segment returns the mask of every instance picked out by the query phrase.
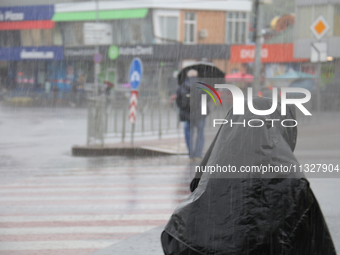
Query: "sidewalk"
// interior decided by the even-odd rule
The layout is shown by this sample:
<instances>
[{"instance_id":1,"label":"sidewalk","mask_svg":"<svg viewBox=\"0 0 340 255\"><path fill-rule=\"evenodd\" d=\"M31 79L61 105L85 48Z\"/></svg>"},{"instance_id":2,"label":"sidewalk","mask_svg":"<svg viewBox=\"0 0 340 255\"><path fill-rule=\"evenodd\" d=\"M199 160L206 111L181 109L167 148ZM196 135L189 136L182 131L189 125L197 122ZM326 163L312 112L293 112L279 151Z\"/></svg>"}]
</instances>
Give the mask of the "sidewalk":
<instances>
[{"instance_id":1,"label":"sidewalk","mask_svg":"<svg viewBox=\"0 0 340 255\"><path fill-rule=\"evenodd\" d=\"M106 144L102 147L98 145L90 145L72 146L72 155L75 156L130 156L137 157L144 156L154 156L177 155L187 155L188 153L184 139L184 137L177 134L168 135L159 140L156 136L142 139L135 141L133 145L128 141L123 143L121 142ZM206 134L206 140L209 141L215 136L215 132L210 134ZM209 148L210 142L206 142L205 145L204 152Z\"/></svg>"}]
</instances>

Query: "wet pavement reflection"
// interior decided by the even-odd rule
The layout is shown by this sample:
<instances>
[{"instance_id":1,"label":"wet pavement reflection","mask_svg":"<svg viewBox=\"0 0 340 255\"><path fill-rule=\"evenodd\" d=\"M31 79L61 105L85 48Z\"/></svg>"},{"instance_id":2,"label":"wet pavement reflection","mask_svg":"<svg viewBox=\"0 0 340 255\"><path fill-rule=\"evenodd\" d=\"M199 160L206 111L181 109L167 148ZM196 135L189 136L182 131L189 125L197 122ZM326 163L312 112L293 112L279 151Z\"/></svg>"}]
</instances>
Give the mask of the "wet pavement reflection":
<instances>
[{"instance_id":1,"label":"wet pavement reflection","mask_svg":"<svg viewBox=\"0 0 340 255\"><path fill-rule=\"evenodd\" d=\"M189 192L188 185L189 181L188 160L185 156L146 158L110 157L87 158L71 156L71 146L77 144L84 144L86 136L86 109L50 109L0 108L1 129L0 192L0 254L88 254L132 236L166 223L177 204L186 197Z\"/></svg>"}]
</instances>

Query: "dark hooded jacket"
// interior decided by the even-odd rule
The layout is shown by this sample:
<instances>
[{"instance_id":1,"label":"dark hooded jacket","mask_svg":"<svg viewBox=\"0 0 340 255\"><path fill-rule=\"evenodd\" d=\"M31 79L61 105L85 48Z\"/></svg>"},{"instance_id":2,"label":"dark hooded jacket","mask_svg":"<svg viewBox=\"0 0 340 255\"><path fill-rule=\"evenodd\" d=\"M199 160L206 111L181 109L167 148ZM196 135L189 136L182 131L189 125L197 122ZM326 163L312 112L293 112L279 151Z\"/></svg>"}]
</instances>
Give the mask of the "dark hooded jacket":
<instances>
[{"instance_id":1,"label":"dark hooded jacket","mask_svg":"<svg viewBox=\"0 0 340 255\"><path fill-rule=\"evenodd\" d=\"M176 95L177 95L176 99L176 103L180 111L179 113L180 121L194 121L206 117L201 114L201 95L205 93L196 87L200 85L197 82L197 78L193 77L191 78L187 78L184 83L180 84L177 90ZM209 107L207 107L207 114L209 114ZM208 100L209 103L209 97Z\"/></svg>"},{"instance_id":2,"label":"dark hooded jacket","mask_svg":"<svg viewBox=\"0 0 340 255\"><path fill-rule=\"evenodd\" d=\"M275 174L269 178L261 178L257 176L247 176L243 178L229 178L225 175L204 173L198 174L191 184L192 194L177 207L165 228L165 233L175 240L198 254L231 255L323 255L336 254L329 231L317 201L307 181L302 173ZM233 115L230 110L226 118L239 122L252 119L280 119L272 126L271 122L257 128L239 125L231 127L227 125L222 125L202 162L200 166L219 165L251 166L265 164L274 166L283 165L299 164L293 153L296 144L297 132L297 127L284 128L280 123L283 119L295 119L295 109L288 107L286 116L281 116L280 105L274 113L269 116L256 116L245 106L245 115ZM270 99L254 98L253 103L255 108L261 110L269 109L273 103Z\"/></svg>"},{"instance_id":3,"label":"dark hooded jacket","mask_svg":"<svg viewBox=\"0 0 340 255\"><path fill-rule=\"evenodd\" d=\"M176 92L177 97L176 98L176 103L179 109L179 113L180 121L190 121L190 80L187 78L184 83L180 84Z\"/></svg>"}]
</instances>

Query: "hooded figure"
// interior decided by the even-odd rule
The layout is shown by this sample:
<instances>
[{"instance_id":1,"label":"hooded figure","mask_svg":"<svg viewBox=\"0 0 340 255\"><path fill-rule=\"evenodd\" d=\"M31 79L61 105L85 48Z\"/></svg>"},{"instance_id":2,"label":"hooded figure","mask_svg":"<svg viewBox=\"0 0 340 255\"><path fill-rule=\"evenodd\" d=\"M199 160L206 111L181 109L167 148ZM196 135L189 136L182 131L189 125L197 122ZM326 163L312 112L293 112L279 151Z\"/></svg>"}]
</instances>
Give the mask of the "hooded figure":
<instances>
[{"instance_id":1,"label":"hooded figure","mask_svg":"<svg viewBox=\"0 0 340 255\"><path fill-rule=\"evenodd\" d=\"M228 178L228 173L210 173L196 174L190 186L192 194L177 207L166 226L161 238L163 249L166 255L184 254L227 255L323 255L336 254L334 246L324 218L317 201L303 174L297 171L288 173L275 173L265 178L255 174L249 174L240 178ZM245 115L233 115L231 110L225 118L230 121L241 123L245 120L245 125L222 125L200 165L203 167L216 165L223 166L258 166L262 165L281 166L300 165L293 153L296 144L297 132L297 127L283 127L280 122L285 119L295 119L295 109L287 106L287 116L281 116L280 103L276 111L268 116L260 116L252 114L245 104ZM271 109L272 100L263 98L253 98L254 109L263 110ZM252 119L261 119L265 124L260 127L251 127L246 124ZM264 121L267 119L275 119L281 121ZM285 126L295 126L291 124L286 121ZM253 121L252 125L259 125Z\"/></svg>"}]
</instances>

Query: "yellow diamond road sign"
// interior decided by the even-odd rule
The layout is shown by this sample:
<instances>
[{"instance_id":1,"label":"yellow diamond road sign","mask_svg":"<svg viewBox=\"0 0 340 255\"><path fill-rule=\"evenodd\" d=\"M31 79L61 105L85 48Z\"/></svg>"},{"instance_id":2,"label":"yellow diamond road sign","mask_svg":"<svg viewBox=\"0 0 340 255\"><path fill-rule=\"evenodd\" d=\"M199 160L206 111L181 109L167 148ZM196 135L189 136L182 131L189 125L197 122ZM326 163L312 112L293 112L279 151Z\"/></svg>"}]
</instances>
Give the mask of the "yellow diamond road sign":
<instances>
[{"instance_id":1,"label":"yellow diamond road sign","mask_svg":"<svg viewBox=\"0 0 340 255\"><path fill-rule=\"evenodd\" d=\"M321 39L328 31L330 28L329 24L326 21L323 17L324 16L319 16L313 23L310 28L317 39Z\"/></svg>"}]
</instances>

